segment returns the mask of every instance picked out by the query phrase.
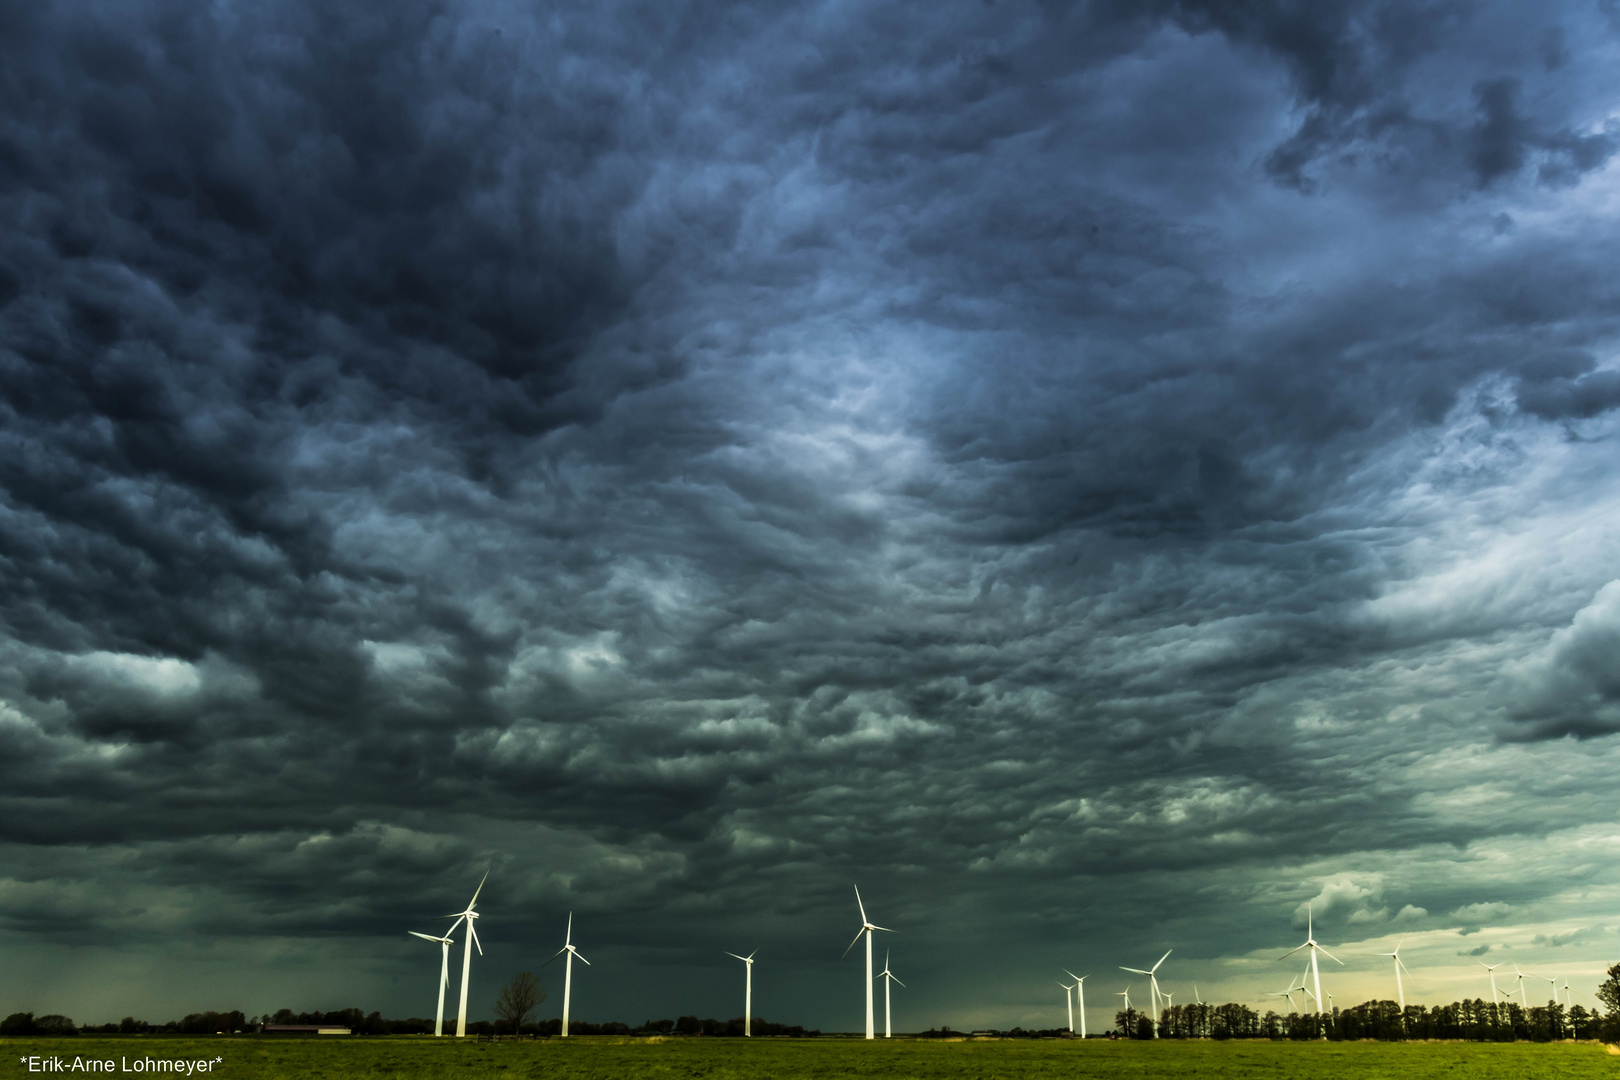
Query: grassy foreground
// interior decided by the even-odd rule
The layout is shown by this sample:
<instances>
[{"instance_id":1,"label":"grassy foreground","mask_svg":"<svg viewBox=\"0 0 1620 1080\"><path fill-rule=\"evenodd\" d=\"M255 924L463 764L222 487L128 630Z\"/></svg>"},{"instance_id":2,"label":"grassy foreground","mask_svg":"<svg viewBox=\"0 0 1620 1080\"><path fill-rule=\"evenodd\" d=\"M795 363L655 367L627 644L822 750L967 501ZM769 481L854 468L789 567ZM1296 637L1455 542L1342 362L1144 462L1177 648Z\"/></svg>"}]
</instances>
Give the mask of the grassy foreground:
<instances>
[{"instance_id":1,"label":"grassy foreground","mask_svg":"<svg viewBox=\"0 0 1620 1080\"><path fill-rule=\"evenodd\" d=\"M116 1076L137 1075L137 1059L223 1061L193 1075L245 1080L295 1077L316 1080L421 1080L442 1077L471 1080L654 1078L732 1080L868 1077L967 1080L1223 1078L1449 1080L1620 1078L1620 1058L1593 1044L1191 1042L931 1041L676 1039L661 1040L584 1037L520 1043L487 1043L415 1037L353 1039L203 1038L0 1039L0 1077L31 1075L24 1057L57 1057L69 1071L75 1058L113 1061ZM146 1069L146 1076L186 1075Z\"/></svg>"}]
</instances>

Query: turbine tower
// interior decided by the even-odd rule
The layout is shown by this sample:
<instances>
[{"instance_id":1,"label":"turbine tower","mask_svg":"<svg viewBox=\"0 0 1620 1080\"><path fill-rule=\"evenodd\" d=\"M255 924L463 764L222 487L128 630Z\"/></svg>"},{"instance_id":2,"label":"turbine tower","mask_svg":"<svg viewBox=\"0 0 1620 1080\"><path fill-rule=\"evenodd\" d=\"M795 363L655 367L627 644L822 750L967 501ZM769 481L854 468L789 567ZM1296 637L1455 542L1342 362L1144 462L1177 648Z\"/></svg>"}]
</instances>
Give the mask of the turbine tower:
<instances>
[{"instance_id":1,"label":"turbine tower","mask_svg":"<svg viewBox=\"0 0 1620 1080\"><path fill-rule=\"evenodd\" d=\"M1077 976L1065 969L1066 973L1072 978L1076 978L1076 989L1080 1014L1080 1034L1082 1039L1087 1038L1087 1029L1086 1012L1083 988L1084 979L1090 976Z\"/></svg>"},{"instance_id":2,"label":"turbine tower","mask_svg":"<svg viewBox=\"0 0 1620 1080\"><path fill-rule=\"evenodd\" d=\"M442 1023L445 993L448 983L448 953L452 940L449 935L438 937L412 931L408 934L425 940L441 944L441 978L439 982L438 999L434 1036L438 1037L442 1036Z\"/></svg>"},{"instance_id":3,"label":"turbine tower","mask_svg":"<svg viewBox=\"0 0 1620 1080\"><path fill-rule=\"evenodd\" d=\"M1497 967L1501 966L1500 963L1493 965L1487 965L1481 961L1477 962L1486 969L1490 976L1490 981L1493 997L1493 1005L1499 1004L1499 994L1497 986L1494 979L1494 972Z\"/></svg>"},{"instance_id":4,"label":"turbine tower","mask_svg":"<svg viewBox=\"0 0 1620 1080\"><path fill-rule=\"evenodd\" d=\"M572 962L576 958L590 967L589 963L571 943L571 925L572 915L570 911L568 919L565 946L545 962L544 966L566 953L565 968L565 982L563 1008L561 1027L561 1036L566 1037L568 1033L571 998L571 980Z\"/></svg>"},{"instance_id":5,"label":"turbine tower","mask_svg":"<svg viewBox=\"0 0 1620 1080\"><path fill-rule=\"evenodd\" d=\"M1317 956L1318 952L1342 965L1343 963L1322 947L1314 940L1313 921L1313 912L1308 905L1308 935L1305 943L1291 950L1279 959L1284 959L1303 949L1310 949L1310 968L1315 986L1314 1000L1317 1014L1321 1015L1322 994Z\"/></svg>"},{"instance_id":6,"label":"turbine tower","mask_svg":"<svg viewBox=\"0 0 1620 1080\"><path fill-rule=\"evenodd\" d=\"M1378 955L1392 957L1398 994L1398 1001L1403 1014L1405 1009L1404 990L1401 975L1404 964L1399 957L1399 948L1405 943L1403 939L1391 953Z\"/></svg>"},{"instance_id":7,"label":"turbine tower","mask_svg":"<svg viewBox=\"0 0 1620 1080\"><path fill-rule=\"evenodd\" d=\"M889 961L889 954L886 949L885 960L885 967L878 977L885 980L885 1039L891 1038L891 1009L890 1000L891 984L897 982L905 989L905 984L899 980L890 970Z\"/></svg>"},{"instance_id":8,"label":"turbine tower","mask_svg":"<svg viewBox=\"0 0 1620 1080\"><path fill-rule=\"evenodd\" d=\"M1122 966L1120 969L1149 976L1150 981L1150 999L1152 1011L1152 1029L1154 1038L1158 1038L1159 1016L1159 991L1156 978L1156 972L1173 950L1168 950L1150 970L1135 969Z\"/></svg>"},{"instance_id":9,"label":"turbine tower","mask_svg":"<svg viewBox=\"0 0 1620 1080\"><path fill-rule=\"evenodd\" d=\"M855 892L862 920L862 927L845 951L844 957L864 935L866 939L866 963L865 1000L866 1012L865 1039L875 1039L873 1004L873 985L875 977L873 972L872 955L872 931L896 932L876 925L868 919L856 885Z\"/></svg>"},{"instance_id":10,"label":"turbine tower","mask_svg":"<svg viewBox=\"0 0 1620 1080\"><path fill-rule=\"evenodd\" d=\"M475 945L482 956L481 944L477 940L474 922L479 916L475 906L483 884L487 881L487 871L464 912L443 916L458 920L447 931L447 938L461 923L465 922L468 932L464 945L464 957L456 1037L465 1037L470 975L470 960Z\"/></svg>"},{"instance_id":11,"label":"turbine tower","mask_svg":"<svg viewBox=\"0 0 1620 1080\"><path fill-rule=\"evenodd\" d=\"M1068 1028L1072 1036L1074 1033L1074 1020L1073 991L1076 987L1069 984L1058 981L1058 985L1065 989L1066 995L1066 1002L1068 1013Z\"/></svg>"},{"instance_id":12,"label":"turbine tower","mask_svg":"<svg viewBox=\"0 0 1620 1080\"><path fill-rule=\"evenodd\" d=\"M744 1017L745 1037L751 1037L751 982L753 958L757 953L757 949L746 957L727 952L727 954L744 962L746 967L745 1013Z\"/></svg>"}]
</instances>

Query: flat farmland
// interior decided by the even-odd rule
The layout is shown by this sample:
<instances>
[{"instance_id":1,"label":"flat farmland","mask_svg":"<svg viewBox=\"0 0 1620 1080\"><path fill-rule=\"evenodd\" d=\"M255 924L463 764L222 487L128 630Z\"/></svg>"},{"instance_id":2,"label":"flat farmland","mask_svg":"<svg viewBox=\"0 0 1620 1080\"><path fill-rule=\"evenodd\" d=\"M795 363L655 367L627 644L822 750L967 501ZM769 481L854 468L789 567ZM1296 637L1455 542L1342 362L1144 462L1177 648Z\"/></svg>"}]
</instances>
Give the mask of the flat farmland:
<instances>
[{"instance_id":1,"label":"flat farmland","mask_svg":"<svg viewBox=\"0 0 1620 1080\"><path fill-rule=\"evenodd\" d=\"M852 1039L633 1039L584 1037L523 1042L481 1042L409 1037L351 1039L205 1038L112 1038L90 1036L67 1039L0 1039L6 1060L0 1075L31 1075L26 1057L54 1058L62 1064L32 1075L87 1075L73 1061L112 1061L114 1075L175 1076L187 1073L140 1068L144 1061L220 1061L201 1075L237 1080L306 1077L316 1080L421 1080L444 1077L472 1080L541 1077L575 1080L706 1077L716 1080L781 1080L876 1077L928 1080L1030 1080L1091 1078L1165 1080L1199 1077L1340 1080L1347 1078L1540 1080L1620 1077L1620 1059L1596 1044L1161 1042L978 1040L948 1041L898 1039L871 1043Z\"/></svg>"}]
</instances>

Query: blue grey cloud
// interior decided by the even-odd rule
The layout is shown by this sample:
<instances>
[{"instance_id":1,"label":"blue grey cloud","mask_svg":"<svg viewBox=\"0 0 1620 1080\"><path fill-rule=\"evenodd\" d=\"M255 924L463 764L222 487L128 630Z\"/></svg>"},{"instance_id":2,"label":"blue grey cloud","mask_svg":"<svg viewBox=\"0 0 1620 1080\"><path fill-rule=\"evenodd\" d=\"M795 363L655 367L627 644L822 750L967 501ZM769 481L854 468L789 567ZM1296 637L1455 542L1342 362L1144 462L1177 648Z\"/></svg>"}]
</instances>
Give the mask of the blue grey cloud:
<instances>
[{"instance_id":1,"label":"blue grey cloud","mask_svg":"<svg viewBox=\"0 0 1620 1080\"><path fill-rule=\"evenodd\" d=\"M1191 5L564 6L544 16L504 5L268 6L242 12L70 3L4 7L0 203L0 460L0 936L23 972L10 1007L69 1012L344 1006L420 1012L410 929L458 904L490 865L488 989L547 954L568 910L605 961L576 1013L604 1018L734 1011L720 949L762 946L785 971L765 1014L828 1028L851 1028L850 881L902 929L924 1026L1035 1022L1042 964L1131 964L1174 944L1183 975L1235 998L1258 992L1240 958L1292 941L1301 904L1340 942L1406 933L1441 962L1476 925L1494 950L1586 948L1610 877L1585 856L1614 732L1611 442L1616 418L1612 82L1599 12L1493 5ZM234 984L200 954L153 959L179 925L256 971L287 1000L224 1002ZM148 970L94 994L60 973L75 948ZM321 981L318 947L368 975ZM1542 873L1502 877L1505 860L1531 858Z\"/></svg>"}]
</instances>

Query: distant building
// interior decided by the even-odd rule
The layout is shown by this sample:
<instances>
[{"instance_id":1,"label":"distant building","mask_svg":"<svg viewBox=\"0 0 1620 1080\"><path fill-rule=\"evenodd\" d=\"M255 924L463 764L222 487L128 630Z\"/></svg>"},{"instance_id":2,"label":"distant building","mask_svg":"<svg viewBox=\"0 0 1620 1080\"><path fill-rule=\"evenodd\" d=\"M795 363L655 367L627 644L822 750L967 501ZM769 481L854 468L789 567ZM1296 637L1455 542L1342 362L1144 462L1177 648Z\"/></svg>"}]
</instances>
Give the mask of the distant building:
<instances>
[{"instance_id":1,"label":"distant building","mask_svg":"<svg viewBox=\"0 0 1620 1080\"><path fill-rule=\"evenodd\" d=\"M259 1033L277 1035L351 1035L353 1031L349 1027L322 1025L300 1025L260 1024Z\"/></svg>"}]
</instances>

